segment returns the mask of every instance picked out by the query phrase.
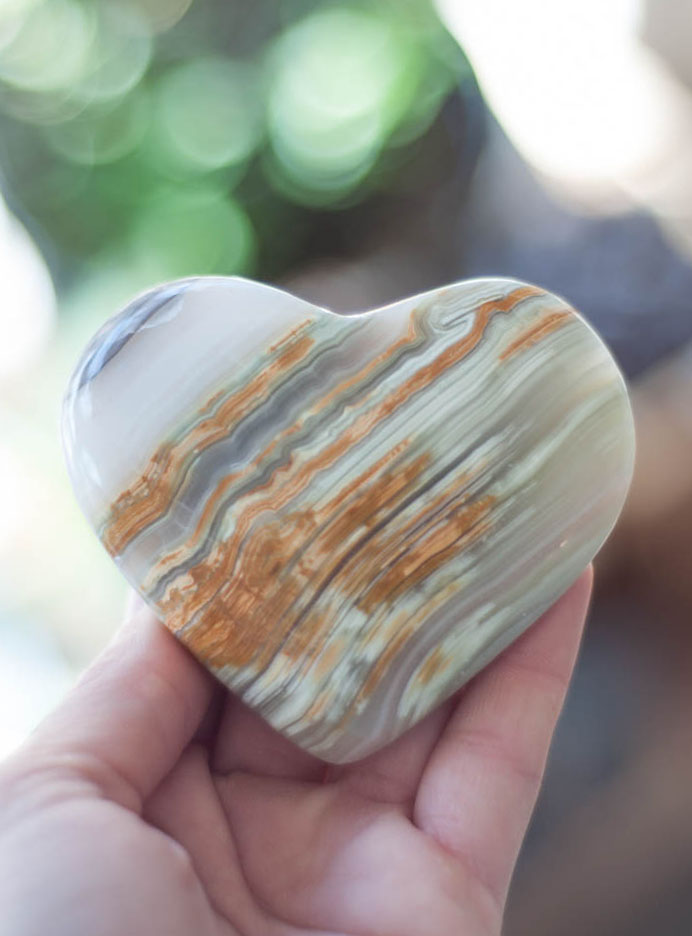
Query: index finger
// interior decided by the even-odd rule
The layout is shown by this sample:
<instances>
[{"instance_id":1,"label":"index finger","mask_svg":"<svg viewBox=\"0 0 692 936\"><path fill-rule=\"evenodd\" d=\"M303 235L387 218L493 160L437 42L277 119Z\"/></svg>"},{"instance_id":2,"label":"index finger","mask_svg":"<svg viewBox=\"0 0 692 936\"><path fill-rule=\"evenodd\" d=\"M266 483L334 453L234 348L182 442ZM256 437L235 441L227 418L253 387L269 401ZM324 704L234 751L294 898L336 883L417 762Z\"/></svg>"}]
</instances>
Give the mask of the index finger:
<instances>
[{"instance_id":1,"label":"index finger","mask_svg":"<svg viewBox=\"0 0 692 936\"><path fill-rule=\"evenodd\" d=\"M67 771L85 778L96 784L102 794L138 811L144 801L176 762L195 732L211 699L214 681L141 601L132 611L112 642L87 670L59 707L46 718L14 756L13 762L20 767Z\"/></svg>"}]
</instances>

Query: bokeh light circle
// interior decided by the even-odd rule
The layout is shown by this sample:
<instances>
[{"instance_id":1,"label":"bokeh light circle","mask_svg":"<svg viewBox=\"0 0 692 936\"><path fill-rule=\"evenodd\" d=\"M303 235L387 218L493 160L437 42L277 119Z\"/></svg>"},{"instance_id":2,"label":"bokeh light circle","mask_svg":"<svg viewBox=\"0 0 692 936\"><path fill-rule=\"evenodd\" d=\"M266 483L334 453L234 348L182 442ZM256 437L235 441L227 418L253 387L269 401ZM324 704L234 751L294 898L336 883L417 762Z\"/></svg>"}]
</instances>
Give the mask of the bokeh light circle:
<instances>
[{"instance_id":1,"label":"bokeh light circle","mask_svg":"<svg viewBox=\"0 0 692 936\"><path fill-rule=\"evenodd\" d=\"M73 0L45 0L29 8L12 38L0 51L0 78L10 84L26 90L47 92L70 88L80 80L86 67L95 33L95 18L94 9Z\"/></svg>"},{"instance_id":2,"label":"bokeh light circle","mask_svg":"<svg viewBox=\"0 0 692 936\"><path fill-rule=\"evenodd\" d=\"M274 57L269 100L269 129L274 152L287 174L303 185L319 189L334 188L340 191L356 183L372 165L392 129L404 111L416 82L417 66L414 46L394 23L376 11L346 6L338 6L312 14L288 31L277 44Z\"/></svg>"},{"instance_id":3,"label":"bokeh light circle","mask_svg":"<svg viewBox=\"0 0 692 936\"><path fill-rule=\"evenodd\" d=\"M156 193L144 207L135 224L132 243L140 261L152 269L152 280L200 274L229 274L246 272L250 269L255 249L255 233L250 220L241 206L218 187L211 185L165 188Z\"/></svg>"},{"instance_id":4,"label":"bokeh light circle","mask_svg":"<svg viewBox=\"0 0 692 936\"><path fill-rule=\"evenodd\" d=\"M134 150L143 138L149 123L149 104L147 95L139 91L113 104L89 106L72 120L45 129L46 138L54 150L69 161L85 166L105 164L121 158Z\"/></svg>"},{"instance_id":5,"label":"bokeh light circle","mask_svg":"<svg viewBox=\"0 0 692 936\"><path fill-rule=\"evenodd\" d=\"M248 158L258 145L262 134L262 108L257 96L255 70L239 62L216 57L208 57L188 61L168 71L160 80L156 94L157 124L165 145L178 162L187 168L203 172L241 163Z\"/></svg>"},{"instance_id":6,"label":"bokeh light circle","mask_svg":"<svg viewBox=\"0 0 692 936\"><path fill-rule=\"evenodd\" d=\"M97 29L85 63L81 80L73 89L75 95L89 101L109 100L127 93L133 89L142 78L150 62L152 51L152 40L142 15L135 9L115 4L99 6Z\"/></svg>"}]
</instances>

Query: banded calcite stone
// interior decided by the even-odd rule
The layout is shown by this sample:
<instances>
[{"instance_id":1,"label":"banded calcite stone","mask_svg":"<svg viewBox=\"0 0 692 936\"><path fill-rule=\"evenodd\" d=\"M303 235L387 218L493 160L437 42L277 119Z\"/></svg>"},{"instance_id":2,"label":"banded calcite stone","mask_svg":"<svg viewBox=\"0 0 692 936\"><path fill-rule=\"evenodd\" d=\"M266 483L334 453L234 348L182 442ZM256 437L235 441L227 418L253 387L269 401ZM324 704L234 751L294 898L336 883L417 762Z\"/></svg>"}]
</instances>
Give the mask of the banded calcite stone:
<instances>
[{"instance_id":1,"label":"banded calcite stone","mask_svg":"<svg viewBox=\"0 0 692 936\"><path fill-rule=\"evenodd\" d=\"M98 331L73 374L64 405L64 438L71 479L82 508L120 569L175 635L223 682L295 743L332 763L358 759L395 738L470 678L539 616L571 584L600 547L621 510L633 468L632 416L621 375L600 339L560 298L512 280L488 279L455 284L367 313L349 316L331 313L274 288L236 278L198 278L164 285L140 297Z\"/></svg>"}]
</instances>

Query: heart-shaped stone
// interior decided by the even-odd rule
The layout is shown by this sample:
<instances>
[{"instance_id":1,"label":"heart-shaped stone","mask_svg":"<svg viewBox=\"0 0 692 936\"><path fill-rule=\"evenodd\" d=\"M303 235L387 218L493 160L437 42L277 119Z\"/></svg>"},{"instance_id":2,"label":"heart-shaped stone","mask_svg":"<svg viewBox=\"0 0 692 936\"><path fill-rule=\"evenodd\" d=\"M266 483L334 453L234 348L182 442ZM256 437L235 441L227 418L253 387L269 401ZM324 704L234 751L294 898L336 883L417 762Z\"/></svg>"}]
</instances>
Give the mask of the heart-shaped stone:
<instances>
[{"instance_id":1,"label":"heart-shaped stone","mask_svg":"<svg viewBox=\"0 0 692 936\"><path fill-rule=\"evenodd\" d=\"M524 630L572 583L602 544L621 510L632 472L634 443L631 413L622 377L601 340L562 300L533 286L502 279L475 280L442 288L374 311L350 316L335 314L271 287L236 278L197 278L169 284L147 292L97 333L75 370L64 404L64 437L71 479L83 510L127 579L198 659L276 728L304 748L333 763L356 759L389 742L456 690Z\"/></svg>"}]
</instances>

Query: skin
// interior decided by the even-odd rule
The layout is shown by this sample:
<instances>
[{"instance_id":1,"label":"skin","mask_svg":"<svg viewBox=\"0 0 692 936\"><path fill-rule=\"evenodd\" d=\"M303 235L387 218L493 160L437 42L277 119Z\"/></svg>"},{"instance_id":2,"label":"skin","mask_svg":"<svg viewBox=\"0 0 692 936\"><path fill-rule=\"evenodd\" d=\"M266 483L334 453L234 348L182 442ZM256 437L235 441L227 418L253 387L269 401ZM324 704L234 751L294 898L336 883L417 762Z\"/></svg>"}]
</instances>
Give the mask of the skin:
<instances>
[{"instance_id":1,"label":"skin","mask_svg":"<svg viewBox=\"0 0 692 936\"><path fill-rule=\"evenodd\" d=\"M356 764L332 768L293 747L217 685L141 605L64 702L0 769L0 933L19 936L232 936L334 936L498 936L513 867L538 793L548 749L575 660L591 588L590 570L515 644L451 700L386 749Z\"/></svg>"}]
</instances>

